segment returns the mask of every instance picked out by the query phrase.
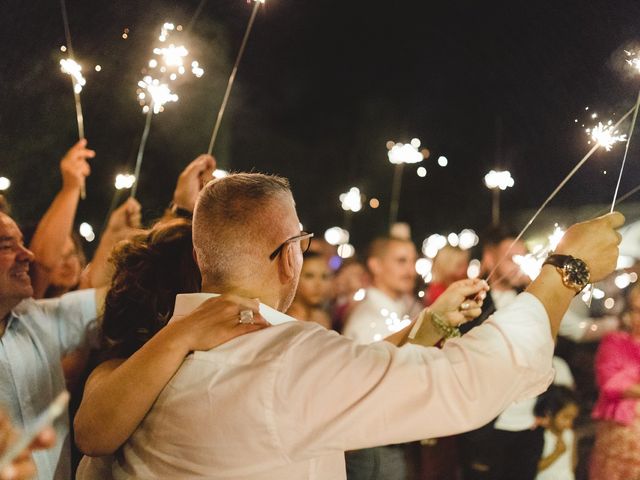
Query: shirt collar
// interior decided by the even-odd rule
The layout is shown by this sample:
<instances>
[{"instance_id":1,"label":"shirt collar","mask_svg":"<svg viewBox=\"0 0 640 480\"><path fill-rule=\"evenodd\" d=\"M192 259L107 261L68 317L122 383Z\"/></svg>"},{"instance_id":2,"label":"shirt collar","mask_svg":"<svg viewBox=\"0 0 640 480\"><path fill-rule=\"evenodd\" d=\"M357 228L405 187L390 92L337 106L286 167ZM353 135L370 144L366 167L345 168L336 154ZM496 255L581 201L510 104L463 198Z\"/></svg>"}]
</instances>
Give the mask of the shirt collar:
<instances>
[{"instance_id":1,"label":"shirt collar","mask_svg":"<svg viewBox=\"0 0 640 480\"><path fill-rule=\"evenodd\" d=\"M207 299L219 296L219 294L211 293L193 293L191 294L178 294L175 301L174 314L172 318L186 316L198 307ZM260 313L271 325L279 325L297 320L264 304L260 303L259 307Z\"/></svg>"}]
</instances>

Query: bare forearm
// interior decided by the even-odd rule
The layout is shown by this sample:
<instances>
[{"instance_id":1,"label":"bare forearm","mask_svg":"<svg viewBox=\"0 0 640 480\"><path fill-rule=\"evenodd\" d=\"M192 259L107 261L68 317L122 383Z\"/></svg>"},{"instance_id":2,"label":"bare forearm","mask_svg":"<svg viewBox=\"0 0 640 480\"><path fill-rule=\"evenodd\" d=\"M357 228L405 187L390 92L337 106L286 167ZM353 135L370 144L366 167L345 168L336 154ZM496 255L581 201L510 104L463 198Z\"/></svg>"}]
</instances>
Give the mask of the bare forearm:
<instances>
[{"instance_id":1,"label":"bare forearm","mask_svg":"<svg viewBox=\"0 0 640 480\"><path fill-rule=\"evenodd\" d=\"M87 383L81 405L74 422L76 442L81 451L92 456L111 454L124 443L135 430L155 401L160 393L181 365L187 352L170 327L165 327L132 356L119 365L100 366Z\"/></svg>"},{"instance_id":2,"label":"bare forearm","mask_svg":"<svg viewBox=\"0 0 640 480\"><path fill-rule=\"evenodd\" d=\"M537 279L527 288L527 292L535 296L543 305L548 315L552 332L553 338L556 338L560 323L571 302L576 293L563 285L561 277L552 265L545 265Z\"/></svg>"},{"instance_id":3,"label":"bare forearm","mask_svg":"<svg viewBox=\"0 0 640 480\"><path fill-rule=\"evenodd\" d=\"M60 257L61 252L63 251L65 242L72 232L73 224L79 200L79 193L75 189L67 188L61 190L56 196L45 214L39 223L31 242L30 247L35 255L37 262L46 268L51 268L55 266Z\"/></svg>"},{"instance_id":4,"label":"bare forearm","mask_svg":"<svg viewBox=\"0 0 640 480\"><path fill-rule=\"evenodd\" d=\"M89 279L91 287L97 287L109 285L114 272L113 266L109 262L109 258L114 247L119 240L107 230L101 238L100 242L89 267Z\"/></svg>"},{"instance_id":5,"label":"bare forearm","mask_svg":"<svg viewBox=\"0 0 640 480\"><path fill-rule=\"evenodd\" d=\"M546 457L541 459L538 463L538 470L539 472L544 470L550 467L562 454L562 452L556 451L555 451Z\"/></svg>"}]
</instances>

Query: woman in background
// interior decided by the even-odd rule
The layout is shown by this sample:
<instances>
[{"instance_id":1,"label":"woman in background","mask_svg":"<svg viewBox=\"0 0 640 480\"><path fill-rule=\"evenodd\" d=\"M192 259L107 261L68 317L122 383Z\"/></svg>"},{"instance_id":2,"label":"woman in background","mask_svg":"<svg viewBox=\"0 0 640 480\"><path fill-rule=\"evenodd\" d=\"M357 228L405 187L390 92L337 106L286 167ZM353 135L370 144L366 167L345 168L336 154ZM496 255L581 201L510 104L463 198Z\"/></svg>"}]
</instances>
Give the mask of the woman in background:
<instances>
[{"instance_id":1,"label":"woman in background","mask_svg":"<svg viewBox=\"0 0 640 480\"><path fill-rule=\"evenodd\" d=\"M627 312L623 315L623 322L629 331L611 333L603 339L597 353L595 362L596 380L601 393L591 416L598 421L595 444L591 459L590 480L627 480L640 478L640 285L636 285L628 294Z\"/></svg>"}]
</instances>

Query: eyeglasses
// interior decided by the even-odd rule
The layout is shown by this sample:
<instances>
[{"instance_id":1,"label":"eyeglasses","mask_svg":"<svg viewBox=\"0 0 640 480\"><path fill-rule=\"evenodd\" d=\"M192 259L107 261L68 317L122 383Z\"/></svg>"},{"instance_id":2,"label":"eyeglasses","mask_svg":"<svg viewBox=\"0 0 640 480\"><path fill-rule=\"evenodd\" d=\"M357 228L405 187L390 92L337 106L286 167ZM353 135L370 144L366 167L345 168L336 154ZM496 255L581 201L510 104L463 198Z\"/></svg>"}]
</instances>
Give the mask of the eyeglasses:
<instances>
[{"instance_id":1,"label":"eyeglasses","mask_svg":"<svg viewBox=\"0 0 640 480\"><path fill-rule=\"evenodd\" d=\"M272 262L281 252L285 245L291 242L296 241L300 241L300 245L302 253L306 253L309 249L311 244L311 240L314 235L313 233L301 232L301 234L292 237L286 240L277 248L273 251L269 257Z\"/></svg>"}]
</instances>

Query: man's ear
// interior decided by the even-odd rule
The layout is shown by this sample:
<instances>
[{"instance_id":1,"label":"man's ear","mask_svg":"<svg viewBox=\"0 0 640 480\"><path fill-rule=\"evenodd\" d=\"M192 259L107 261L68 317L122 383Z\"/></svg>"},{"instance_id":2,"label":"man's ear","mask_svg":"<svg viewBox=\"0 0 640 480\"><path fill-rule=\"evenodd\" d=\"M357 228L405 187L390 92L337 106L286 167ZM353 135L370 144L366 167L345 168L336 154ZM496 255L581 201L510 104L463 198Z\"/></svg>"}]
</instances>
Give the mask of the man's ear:
<instances>
[{"instance_id":1,"label":"man's ear","mask_svg":"<svg viewBox=\"0 0 640 480\"><path fill-rule=\"evenodd\" d=\"M285 244L278 258L279 281L283 284L289 283L295 277L296 271L295 252L293 242Z\"/></svg>"},{"instance_id":2,"label":"man's ear","mask_svg":"<svg viewBox=\"0 0 640 480\"><path fill-rule=\"evenodd\" d=\"M380 259L376 257L370 257L367 261L367 266L369 271L371 272L372 276L377 276L379 273L381 268L380 263Z\"/></svg>"}]
</instances>

